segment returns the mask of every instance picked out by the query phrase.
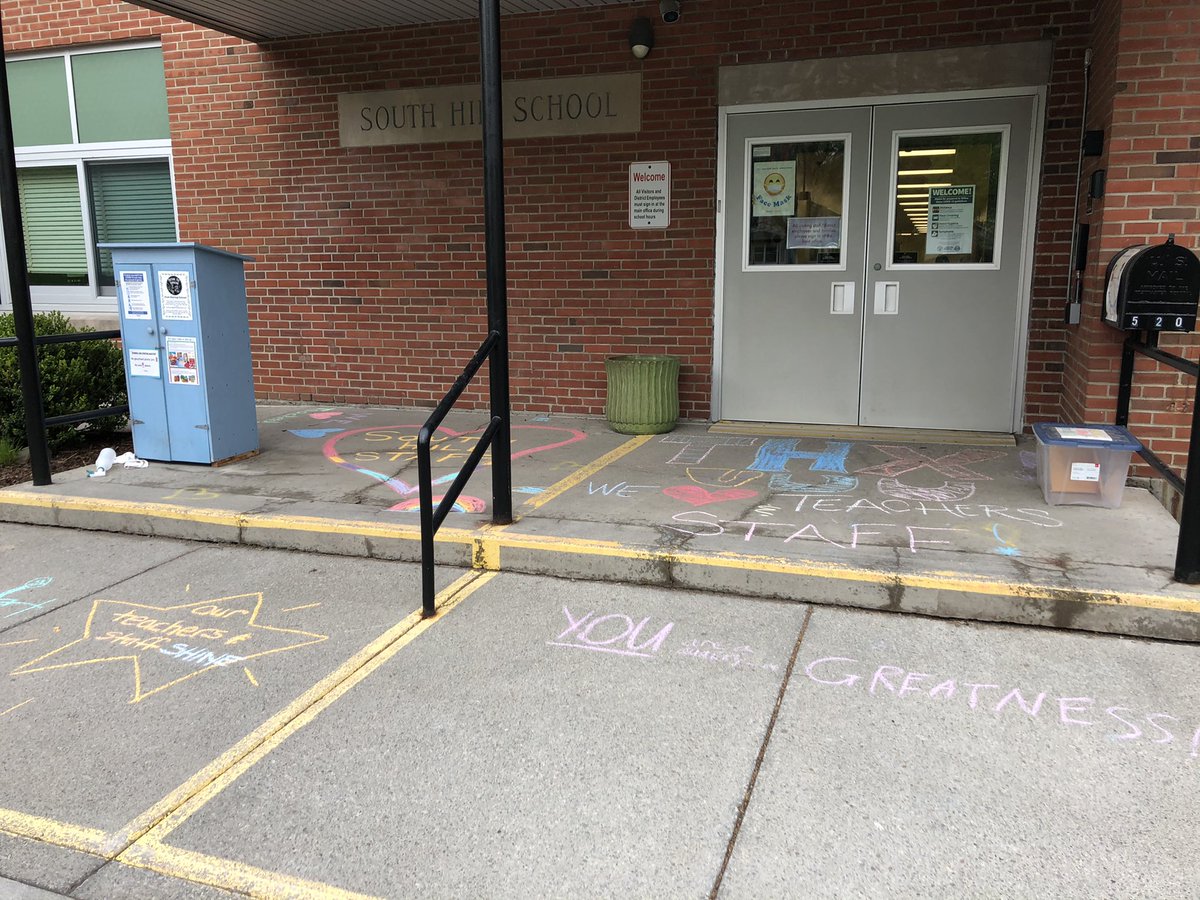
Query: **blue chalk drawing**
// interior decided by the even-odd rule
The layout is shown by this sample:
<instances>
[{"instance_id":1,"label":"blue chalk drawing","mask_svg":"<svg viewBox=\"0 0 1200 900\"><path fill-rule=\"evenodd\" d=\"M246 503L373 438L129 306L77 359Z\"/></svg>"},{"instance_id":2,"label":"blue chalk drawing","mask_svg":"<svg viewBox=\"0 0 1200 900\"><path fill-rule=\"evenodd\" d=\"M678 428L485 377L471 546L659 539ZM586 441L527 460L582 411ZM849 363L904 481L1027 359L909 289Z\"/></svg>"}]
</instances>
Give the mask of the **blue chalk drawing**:
<instances>
[{"instance_id":1,"label":"blue chalk drawing","mask_svg":"<svg viewBox=\"0 0 1200 900\"><path fill-rule=\"evenodd\" d=\"M22 607L2 617L8 618L41 608L47 604L55 602L56 598L37 603L11 599L12 594L47 586L53 582L53 577L39 577L30 580L24 584L10 589L0 593L0 610L12 607Z\"/></svg>"},{"instance_id":2,"label":"blue chalk drawing","mask_svg":"<svg viewBox=\"0 0 1200 900\"><path fill-rule=\"evenodd\" d=\"M846 474L845 464L852 445L847 442L827 441L822 452L796 450L797 439L771 439L763 443L748 471L771 473L770 490L776 492L811 494L836 494L850 492L857 488L859 478ZM840 473L831 475L820 475L821 481L814 483L793 481L786 464L793 459L813 460L808 471L818 473Z\"/></svg>"}]
</instances>

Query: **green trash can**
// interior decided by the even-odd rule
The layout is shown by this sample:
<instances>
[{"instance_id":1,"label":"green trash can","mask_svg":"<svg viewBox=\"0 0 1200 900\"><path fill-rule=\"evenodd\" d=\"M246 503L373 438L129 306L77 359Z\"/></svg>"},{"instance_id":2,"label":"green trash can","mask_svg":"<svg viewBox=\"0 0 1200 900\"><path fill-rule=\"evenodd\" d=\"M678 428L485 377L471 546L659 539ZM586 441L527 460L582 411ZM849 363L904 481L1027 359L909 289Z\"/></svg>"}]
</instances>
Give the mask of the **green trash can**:
<instances>
[{"instance_id":1,"label":"green trash can","mask_svg":"<svg viewBox=\"0 0 1200 900\"><path fill-rule=\"evenodd\" d=\"M678 357L661 355L624 355L608 357L605 362L607 381L606 417L614 431L625 434L655 434L668 432L674 428L679 418L678 381L680 362Z\"/></svg>"}]
</instances>

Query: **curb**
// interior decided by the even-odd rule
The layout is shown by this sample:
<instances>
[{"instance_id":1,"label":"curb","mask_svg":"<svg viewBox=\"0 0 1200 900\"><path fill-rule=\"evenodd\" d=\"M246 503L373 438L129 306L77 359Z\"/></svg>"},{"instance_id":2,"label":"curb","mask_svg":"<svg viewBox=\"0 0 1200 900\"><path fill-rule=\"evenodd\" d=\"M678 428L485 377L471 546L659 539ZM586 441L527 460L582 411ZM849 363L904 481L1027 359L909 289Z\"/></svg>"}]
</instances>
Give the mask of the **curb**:
<instances>
[{"instance_id":1,"label":"curb","mask_svg":"<svg viewBox=\"0 0 1200 900\"><path fill-rule=\"evenodd\" d=\"M836 563L728 553L698 553L644 548L608 541L521 534L488 525L475 530L441 528L435 541L437 564L491 571L722 592L741 596L910 613L945 618L1052 627L1180 641L1200 641L1200 600L1169 595L1045 586L948 571L904 573L852 567ZM420 562L419 528L411 525L227 510L155 503L70 497L17 491L0 491L0 519L10 522L410 562Z\"/></svg>"}]
</instances>

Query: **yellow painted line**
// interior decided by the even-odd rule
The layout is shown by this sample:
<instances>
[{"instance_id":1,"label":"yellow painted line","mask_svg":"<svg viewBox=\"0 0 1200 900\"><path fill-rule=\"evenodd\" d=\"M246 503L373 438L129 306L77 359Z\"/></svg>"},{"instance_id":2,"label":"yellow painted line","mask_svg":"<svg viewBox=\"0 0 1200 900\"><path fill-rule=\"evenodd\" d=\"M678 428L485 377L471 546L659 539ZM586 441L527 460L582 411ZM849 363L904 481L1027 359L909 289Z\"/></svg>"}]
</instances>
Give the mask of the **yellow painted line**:
<instances>
[{"instance_id":1,"label":"yellow painted line","mask_svg":"<svg viewBox=\"0 0 1200 900\"><path fill-rule=\"evenodd\" d=\"M352 675L375 656L419 625L422 620L418 611L409 615L357 653L319 682L224 753L203 768L164 798L111 835L107 846L110 852L116 852L144 835L161 820L274 734ZM446 602L458 591L482 577L476 572L469 572L455 581L438 596L442 603ZM437 617L426 621L438 621Z\"/></svg>"},{"instance_id":2,"label":"yellow painted line","mask_svg":"<svg viewBox=\"0 0 1200 900\"><path fill-rule=\"evenodd\" d=\"M35 840L97 855L104 855L104 849L108 835L101 830L74 825L6 809L0 809L0 831L16 836Z\"/></svg>"},{"instance_id":3,"label":"yellow painted line","mask_svg":"<svg viewBox=\"0 0 1200 900\"><path fill-rule=\"evenodd\" d=\"M251 671L247 668L243 666L243 671L249 680L255 687L259 687L259 684Z\"/></svg>"},{"instance_id":4,"label":"yellow painted line","mask_svg":"<svg viewBox=\"0 0 1200 900\"><path fill-rule=\"evenodd\" d=\"M344 520L316 517L241 513L237 511L190 507L159 503L76 497L15 491L0 491L0 505L8 505L49 509L57 511L92 512L194 522L224 526L236 529L275 529L323 534L335 534L420 541L420 526L395 523L375 523L358 520ZM474 536L472 531L442 527L435 538L439 542L471 545Z\"/></svg>"},{"instance_id":5,"label":"yellow painted line","mask_svg":"<svg viewBox=\"0 0 1200 900\"><path fill-rule=\"evenodd\" d=\"M688 565L867 583L871 584L961 591L1036 600L1063 600L1200 613L1200 593L1197 599L1082 588L1067 589L965 576L958 573L904 573L862 569L831 563L726 553L706 554L648 549L582 539L524 535L509 533L498 539L503 549L517 549L636 560L675 565Z\"/></svg>"},{"instance_id":6,"label":"yellow painted line","mask_svg":"<svg viewBox=\"0 0 1200 900\"><path fill-rule=\"evenodd\" d=\"M76 497L15 491L1 491L0 504L62 510L136 515L167 519L194 521L211 524L236 526L239 515L236 511L190 507L171 504Z\"/></svg>"},{"instance_id":7,"label":"yellow painted line","mask_svg":"<svg viewBox=\"0 0 1200 900\"><path fill-rule=\"evenodd\" d=\"M498 541L481 537L476 540L472 560L472 568L496 572L500 571L500 545Z\"/></svg>"},{"instance_id":8,"label":"yellow painted line","mask_svg":"<svg viewBox=\"0 0 1200 900\"><path fill-rule=\"evenodd\" d=\"M598 458L591 463L577 470L545 491L530 498L521 505L525 509L537 509L579 484L607 466L642 446L653 439L654 435L642 435L630 439L623 444Z\"/></svg>"},{"instance_id":9,"label":"yellow painted line","mask_svg":"<svg viewBox=\"0 0 1200 900\"><path fill-rule=\"evenodd\" d=\"M4 643L0 643L0 647L5 647L21 645L30 643L37 642L38 639L29 639L25 640L13 641Z\"/></svg>"},{"instance_id":10,"label":"yellow painted line","mask_svg":"<svg viewBox=\"0 0 1200 900\"><path fill-rule=\"evenodd\" d=\"M374 900L368 895L356 893L329 885L305 880L256 868L236 861L214 857L191 851L160 846L138 850L136 845L120 857L119 862L159 873L248 894L255 897L289 900Z\"/></svg>"},{"instance_id":11,"label":"yellow painted line","mask_svg":"<svg viewBox=\"0 0 1200 900\"><path fill-rule=\"evenodd\" d=\"M16 710L33 701L34 697L17 704L1 712L0 713L0 718Z\"/></svg>"},{"instance_id":12,"label":"yellow painted line","mask_svg":"<svg viewBox=\"0 0 1200 900\"><path fill-rule=\"evenodd\" d=\"M703 554L639 548L612 541L520 534L486 526L476 531L442 528L435 540L469 547L474 568L499 571L501 553L506 550L526 550L627 559L674 565L692 565L915 588L943 589L1036 600L1059 600L1193 613L1200 612L1200 601L1184 597L1085 588L1064 589L1033 584L991 580L954 572L908 574L856 568L835 563L724 553ZM2 490L0 503L163 517L224 524L241 529L266 528L295 531L419 540L419 527L311 517L254 515L145 503L74 498ZM639 436L555 485L551 490L528 501L527 505L544 503L607 463L606 457L631 451L654 436Z\"/></svg>"},{"instance_id":13,"label":"yellow painted line","mask_svg":"<svg viewBox=\"0 0 1200 900\"><path fill-rule=\"evenodd\" d=\"M296 715L247 754L219 774L192 797L172 811L135 846L143 849L157 844L274 749L303 727L435 624L439 622L465 599L499 574L471 572L459 579L440 594L436 616L422 620L418 611L401 624L412 623L389 644Z\"/></svg>"},{"instance_id":14,"label":"yellow painted line","mask_svg":"<svg viewBox=\"0 0 1200 900\"><path fill-rule=\"evenodd\" d=\"M314 603L280 610L281 613L285 613L290 612L319 607L322 603Z\"/></svg>"}]
</instances>

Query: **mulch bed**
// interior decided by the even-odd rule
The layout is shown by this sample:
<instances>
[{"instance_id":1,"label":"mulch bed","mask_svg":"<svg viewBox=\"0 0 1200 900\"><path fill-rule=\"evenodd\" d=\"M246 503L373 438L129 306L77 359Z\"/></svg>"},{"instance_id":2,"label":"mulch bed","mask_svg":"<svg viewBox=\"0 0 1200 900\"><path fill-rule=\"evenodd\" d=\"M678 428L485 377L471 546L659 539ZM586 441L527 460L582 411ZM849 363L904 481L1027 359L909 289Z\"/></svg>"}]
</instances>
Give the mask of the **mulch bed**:
<instances>
[{"instance_id":1,"label":"mulch bed","mask_svg":"<svg viewBox=\"0 0 1200 900\"><path fill-rule=\"evenodd\" d=\"M132 450L132 438L127 432L90 437L82 444L51 452L51 475L85 466L93 465L100 451L106 447L112 447L119 454ZM28 461L23 461L12 465L0 466L0 488L32 481L33 475Z\"/></svg>"}]
</instances>

